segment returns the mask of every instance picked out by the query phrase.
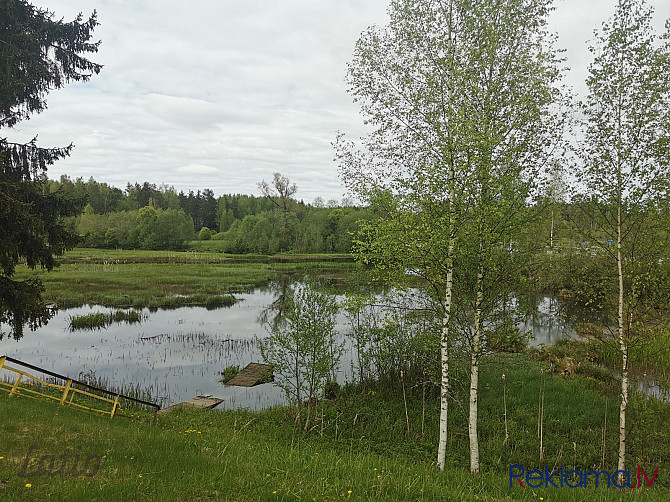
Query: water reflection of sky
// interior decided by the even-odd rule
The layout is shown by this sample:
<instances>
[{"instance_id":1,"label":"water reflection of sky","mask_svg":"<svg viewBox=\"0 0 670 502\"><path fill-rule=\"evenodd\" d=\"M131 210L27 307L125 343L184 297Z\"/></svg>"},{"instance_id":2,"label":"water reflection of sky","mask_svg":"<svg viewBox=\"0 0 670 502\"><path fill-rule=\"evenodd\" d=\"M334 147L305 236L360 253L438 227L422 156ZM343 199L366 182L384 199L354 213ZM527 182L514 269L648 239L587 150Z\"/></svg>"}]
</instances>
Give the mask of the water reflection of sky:
<instances>
[{"instance_id":1,"label":"water reflection of sky","mask_svg":"<svg viewBox=\"0 0 670 502\"><path fill-rule=\"evenodd\" d=\"M116 388L135 386L151 391L152 399L164 406L200 395L211 395L225 399L220 408L263 408L284 402L282 391L270 383L250 388L226 387L217 381L222 370L230 365L246 366L250 362L262 362L257 341L268 335L260 321L261 315L278 297L280 288L272 287L238 295L240 301L232 307L214 310L192 307L152 312L144 310L148 317L140 324L114 324L102 330L69 332L68 327L70 316L111 310L96 306L62 310L46 325L34 332L26 331L24 337L18 341L6 338L0 341L0 354L4 354L70 377L79 378L81 374L90 374ZM540 300L537 314L526 323L525 330L532 329L534 336L533 345L550 344L563 337L571 335L571 331L560 317L549 299ZM353 351L348 343L341 362L338 380L351 379ZM346 318L340 314L338 321L340 340L345 342Z\"/></svg>"}]
</instances>

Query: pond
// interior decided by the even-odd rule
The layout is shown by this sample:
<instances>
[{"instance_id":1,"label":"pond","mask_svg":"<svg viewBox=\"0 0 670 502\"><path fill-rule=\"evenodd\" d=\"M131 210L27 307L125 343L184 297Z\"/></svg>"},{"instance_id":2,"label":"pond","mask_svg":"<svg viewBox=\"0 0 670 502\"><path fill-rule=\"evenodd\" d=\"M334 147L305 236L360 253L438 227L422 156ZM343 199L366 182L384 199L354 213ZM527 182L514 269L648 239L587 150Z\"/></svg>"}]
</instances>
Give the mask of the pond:
<instances>
[{"instance_id":1,"label":"pond","mask_svg":"<svg viewBox=\"0 0 670 502\"><path fill-rule=\"evenodd\" d=\"M152 400L164 406L189 399L197 395L211 395L225 399L218 409L246 408L259 409L286 402L282 391L270 383L250 388L224 386L219 381L221 371L231 364L242 368L251 362L262 362L258 341L268 335L262 320L286 286L275 284L236 296L240 301L231 307L213 310L197 307L188 307L172 310L144 311L146 318L137 324L113 324L102 330L69 331L70 316L112 311L104 307L90 306L60 311L48 324L34 332L26 331L23 338L17 341L6 338L0 341L0 353L72 378L92 380L105 387L121 390L137 387L149 392ZM532 329L534 337L530 345L550 344L561 338L575 335L565 321L558 315L556 305L548 296L539 300L537 313L524 324L525 330ZM338 315L337 328L345 347L338 378L341 382L352 379L352 349L344 334L347 329L345 315Z\"/></svg>"}]
</instances>

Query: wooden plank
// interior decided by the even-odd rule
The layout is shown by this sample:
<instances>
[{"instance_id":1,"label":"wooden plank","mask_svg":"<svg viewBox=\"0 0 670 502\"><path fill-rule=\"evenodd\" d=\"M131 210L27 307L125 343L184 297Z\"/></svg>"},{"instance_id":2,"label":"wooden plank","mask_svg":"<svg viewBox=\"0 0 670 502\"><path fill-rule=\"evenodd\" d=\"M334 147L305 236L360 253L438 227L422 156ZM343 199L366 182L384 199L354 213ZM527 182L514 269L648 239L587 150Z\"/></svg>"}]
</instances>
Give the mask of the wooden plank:
<instances>
[{"instance_id":1,"label":"wooden plank","mask_svg":"<svg viewBox=\"0 0 670 502\"><path fill-rule=\"evenodd\" d=\"M209 409L213 408L222 402L223 402L223 399L217 398L210 396L197 396L187 401L173 405L163 409L159 410L158 413L166 413L170 412L179 407L187 406L202 409Z\"/></svg>"},{"instance_id":2,"label":"wooden plank","mask_svg":"<svg viewBox=\"0 0 670 502\"><path fill-rule=\"evenodd\" d=\"M226 386L236 386L251 387L259 384L266 383L273 380L272 375L272 366L267 364L255 363L250 363L234 377L226 383Z\"/></svg>"}]
</instances>

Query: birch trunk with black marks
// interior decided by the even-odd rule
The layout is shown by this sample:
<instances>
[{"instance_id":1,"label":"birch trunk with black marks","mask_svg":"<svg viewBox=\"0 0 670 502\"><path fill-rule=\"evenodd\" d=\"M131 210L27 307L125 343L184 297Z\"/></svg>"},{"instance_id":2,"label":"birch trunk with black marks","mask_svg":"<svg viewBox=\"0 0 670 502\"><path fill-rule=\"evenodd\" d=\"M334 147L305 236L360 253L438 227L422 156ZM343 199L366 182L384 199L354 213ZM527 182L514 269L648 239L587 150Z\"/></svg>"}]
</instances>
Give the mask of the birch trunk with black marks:
<instances>
[{"instance_id":1,"label":"birch trunk with black marks","mask_svg":"<svg viewBox=\"0 0 670 502\"><path fill-rule=\"evenodd\" d=\"M439 436L438 448L437 465L440 470L444 470L446 457L448 422L449 376L449 331L452 302L453 280L453 263L454 239L452 234L450 243L449 243L447 260L448 266L443 313L440 347L441 368L440 397Z\"/></svg>"},{"instance_id":2,"label":"birch trunk with black marks","mask_svg":"<svg viewBox=\"0 0 670 502\"><path fill-rule=\"evenodd\" d=\"M468 426L470 450L470 470L472 474L479 474L480 470L478 435L478 385L479 361L481 353L483 321L482 316L483 290L483 273L480 262L477 275L477 287L474 318L474 334L472 342L470 369L470 387L469 410L469 419ZM482 250L480 244L480 254Z\"/></svg>"},{"instance_id":3,"label":"birch trunk with black marks","mask_svg":"<svg viewBox=\"0 0 670 502\"><path fill-rule=\"evenodd\" d=\"M626 337L626 329L624 323L624 279L623 272L621 218L621 203L619 203L617 214L617 262L619 289L618 304L618 322L617 339L621 356L621 369L622 373L621 384L621 399L619 417L619 439L618 462L617 470L621 471L625 471L626 447L626 421L628 402L629 373L628 362L628 345ZM619 474L619 483L623 484L623 474Z\"/></svg>"}]
</instances>

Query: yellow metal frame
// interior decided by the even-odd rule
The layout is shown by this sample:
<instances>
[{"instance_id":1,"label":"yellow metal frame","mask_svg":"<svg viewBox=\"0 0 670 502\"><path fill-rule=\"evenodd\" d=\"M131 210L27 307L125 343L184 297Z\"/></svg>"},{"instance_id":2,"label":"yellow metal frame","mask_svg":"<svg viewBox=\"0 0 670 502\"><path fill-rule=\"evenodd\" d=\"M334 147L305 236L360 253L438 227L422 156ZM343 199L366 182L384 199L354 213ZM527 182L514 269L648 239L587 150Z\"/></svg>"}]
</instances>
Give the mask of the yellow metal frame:
<instances>
[{"instance_id":1,"label":"yellow metal frame","mask_svg":"<svg viewBox=\"0 0 670 502\"><path fill-rule=\"evenodd\" d=\"M113 393L99 389L115 397L111 399L73 387L73 382L84 386L93 387L81 382L59 375L53 375L68 381L63 385L47 382L26 371L6 364L7 356L0 356L0 372L4 369L17 374L13 382L0 381L0 390L8 392L10 397L17 395L32 398L42 397L51 400L59 401L60 405L67 405L107 415L111 418L118 414L120 398L128 399L137 402L150 405L155 407L152 423L155 419L156 413L159 407L153 403L149 403L117 393ZM75 394L80 394L101 401L107 405L111 404L111 410L90 407L73 401ZM36 383L47 388L57 390L61 395L48 394L31 388ZM26 382L23 377L29 378L33 382ZM12 358L12 362L22 363Z\"/></svg>"}]
</instances>

